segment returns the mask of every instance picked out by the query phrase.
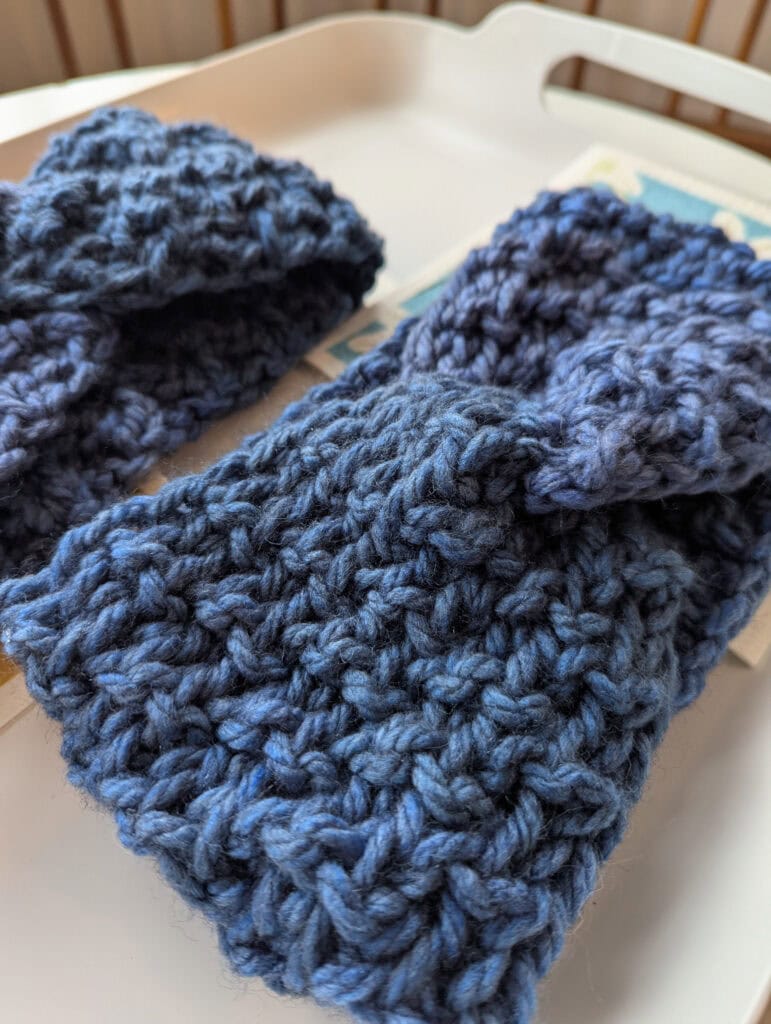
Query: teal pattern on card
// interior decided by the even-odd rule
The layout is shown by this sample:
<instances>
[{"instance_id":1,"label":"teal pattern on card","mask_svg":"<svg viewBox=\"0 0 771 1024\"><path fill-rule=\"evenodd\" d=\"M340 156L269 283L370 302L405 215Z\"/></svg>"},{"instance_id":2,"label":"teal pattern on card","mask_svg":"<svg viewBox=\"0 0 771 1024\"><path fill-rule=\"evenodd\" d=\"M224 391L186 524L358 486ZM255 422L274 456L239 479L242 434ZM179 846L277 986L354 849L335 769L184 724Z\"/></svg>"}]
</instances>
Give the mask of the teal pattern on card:
<instances>
[{"instance_id":1,"label":"teal pattern on card","mask_svg":"<svg viewBox=\"0 0 771 1024\"><path fill-rule=\"evenodd\" d=\"M640 172L637 176L643 191L635 198L656 214L670 214L682 220L699 223L711 223L718 213L727 212L738 218L743 228L743 240L748 242L771 235L771 225L741 214L734 210L728 210L713 202Z\"/></svg>"},{"instance_id":2,"label":"teal pattern on card","mask_svg":"<svg viewBox=\"0 0 771 1024\"><path fill-rule=\"evenodd\" d=\"M375 320L329 347L328 352L343 363L347 365L351 363L363 353L352 347L353 343L358 339L368 337L378 333L388 331L386 326L381 320Z\"/></svg>"},{"instance_id":3,"label":"teal pattern on card","mask_svg":"<svg viewBox=\"0 0 771 1024\"><path fill-rule=\"evenodd\" d=\"M438 280L430 285L423 288L412 296L405 300L401 305L407 314L417 316L422 314L439 294L449 279L450 275L448 272Z\"/></svg>"}]
</instances>

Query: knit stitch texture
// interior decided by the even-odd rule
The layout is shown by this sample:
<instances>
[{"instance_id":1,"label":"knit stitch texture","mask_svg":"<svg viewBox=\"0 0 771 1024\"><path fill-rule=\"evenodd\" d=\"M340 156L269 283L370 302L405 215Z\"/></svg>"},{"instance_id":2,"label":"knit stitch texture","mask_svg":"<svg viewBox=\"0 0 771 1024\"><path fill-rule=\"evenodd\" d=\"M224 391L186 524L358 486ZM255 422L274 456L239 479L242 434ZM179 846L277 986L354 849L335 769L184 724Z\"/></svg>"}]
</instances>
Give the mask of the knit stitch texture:
<instances>
[{"instance_id":1,"label":"knit stitch texture","mask_svg":"<svg viewBox=\"0 0 771 1024\"><path fill-rule=\"evenodd\" d=\"M206 123L165 126L150 115L131 108L98 111L72 132L53 139L45 156L22 185L3 185L0 194L0 577L39 566L67 527L88 519L121 495L162 455L196 436L207 422L255 399L289 365L359 304L381 261L381 245L352 206L300 164L256 154L248 144Z\"/></svg>"},{"instance_id":2,"label":"knit stitch texture","mask_svg":"<svg viewBox=\"0 0 771 1024\"><path fill-rule=\"evenodd\" d=\"M771 560L771 266L712 227L686 226L591 189L544 195L497 230L491 245L473 253L423 319L404 321L390 341L287 410L277 423L205 472L112 507L63 538L47 568L0 588L2 642L24 667L31 692L62 725L70 778L114 812L123 843L156 859L177 891L216 922L223 950L237 972L264 977L279 992L304 993L378 1024L525 1024L533 1009L536 982L551 965L640 793L652 755L674 712L696 697L732 635L747 621L768 585Z\"/></svg>"}]
</instances>

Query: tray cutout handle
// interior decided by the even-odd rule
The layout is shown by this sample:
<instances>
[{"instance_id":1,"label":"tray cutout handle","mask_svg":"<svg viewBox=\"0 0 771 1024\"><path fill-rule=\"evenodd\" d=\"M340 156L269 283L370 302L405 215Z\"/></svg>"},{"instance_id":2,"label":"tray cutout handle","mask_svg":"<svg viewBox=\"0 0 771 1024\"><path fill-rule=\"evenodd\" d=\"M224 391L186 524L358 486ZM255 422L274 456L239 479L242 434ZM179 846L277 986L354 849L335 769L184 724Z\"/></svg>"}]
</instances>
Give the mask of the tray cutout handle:
<instances>
[{"instance_id":1,"label":"tray cutout handle","mask_svg":"<svg viewBox=\"0 0 771 1024\"><path fill-rule=\"evenodd\" d=\"M531 99L541 105L543 88L551 71L566 59L579 57L598 63L666 88L771 124L771 75L757 68L683 42L608 21L527 3L510 3L496 9L482 22L477 31L482 35L509 32L526 40L528 60L520 71L526 85L531 91Z\"/></svg>"}]
</instances>

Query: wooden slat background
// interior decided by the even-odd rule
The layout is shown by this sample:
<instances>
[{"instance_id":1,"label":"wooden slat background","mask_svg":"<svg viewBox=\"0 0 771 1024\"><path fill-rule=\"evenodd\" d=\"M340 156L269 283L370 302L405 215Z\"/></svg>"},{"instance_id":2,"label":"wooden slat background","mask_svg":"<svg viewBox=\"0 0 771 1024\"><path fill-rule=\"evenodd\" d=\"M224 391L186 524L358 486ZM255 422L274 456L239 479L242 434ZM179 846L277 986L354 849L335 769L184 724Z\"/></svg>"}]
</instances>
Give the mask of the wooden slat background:
<instances>
[{"instance_id":1,"label":"wooden slat background","mask_svg":"<svg viewBox=\"0 0 771 1024\"><path fill-rule=\"evenodd\" d=\"M496 0L2 0L3 30L0 34L0 92L117 68L193 60L324 14L348 10L395 9L441 16L465 25L475 24L496 5ZM552 0L551 6L592 14L685 40L771 70L771 2L767 0ZM771 154L771 137L766 126L601 67L573 60L571 66L559 69L555 78L563 84L646 107L699 124Z\"/></svg>"},{"instance_id":2,"label":"wooden slat background","mask_svg":"<svg viewBox=\"0 0 771 1024\"><path fill-rule=\"evenodd\" d=\"M0 34L0 92L83 74L110 70L124 66L190 60L260 37L284 25L293 25L323 14L349 10L386 9L433 13L465 25L475 24L496 5L495 0L2 0L3 30ZM718 52L733 55L763 67L771 68L771 16L767 16L768 0L551 0L550 6L591 13L697 43Z\"/></svg>"}]
</instances>

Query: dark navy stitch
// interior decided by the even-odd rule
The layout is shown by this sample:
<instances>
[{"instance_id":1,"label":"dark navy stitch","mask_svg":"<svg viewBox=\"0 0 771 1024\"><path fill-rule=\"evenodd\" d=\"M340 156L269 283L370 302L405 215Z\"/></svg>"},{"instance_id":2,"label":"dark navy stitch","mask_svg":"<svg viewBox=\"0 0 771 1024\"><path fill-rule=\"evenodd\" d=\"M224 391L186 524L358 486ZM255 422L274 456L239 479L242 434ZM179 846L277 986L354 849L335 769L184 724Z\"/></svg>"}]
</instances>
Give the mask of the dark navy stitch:
<instances>
[{"instance_id":1,"label":"dark navy stitch","mask_svg":"<svg viewBox=\"0 0 771 1024\"><path fill-rule=\"evenodd\" d=\"M358 305L381 263L381 246L354 208L302 165L256 154L248 144L209 124L165 126L141 110L117 109L98 112L70 133L53 139L48 152L23 184L5 186L0 217L0 577L39 567L63 532L130 491L132 484L162 455L196 436L209 421L253 400L297 358Z\"/></svg>"}]
</instances>

